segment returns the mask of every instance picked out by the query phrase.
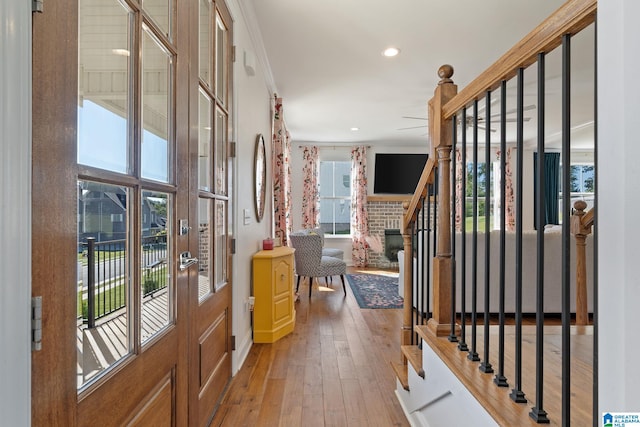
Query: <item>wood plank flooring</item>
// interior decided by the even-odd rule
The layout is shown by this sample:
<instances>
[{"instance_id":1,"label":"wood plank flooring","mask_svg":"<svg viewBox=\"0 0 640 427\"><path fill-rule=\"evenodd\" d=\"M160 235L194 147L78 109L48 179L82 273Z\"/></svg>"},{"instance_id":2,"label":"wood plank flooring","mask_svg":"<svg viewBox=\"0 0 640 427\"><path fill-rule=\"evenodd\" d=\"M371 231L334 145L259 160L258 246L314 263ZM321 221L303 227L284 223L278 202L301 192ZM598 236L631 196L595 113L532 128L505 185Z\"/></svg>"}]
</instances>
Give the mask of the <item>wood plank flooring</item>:
<instances>
[{"instance_id":1,"label":"wood plank flooring","mask_svg":"<svg viewBox=\"0 0 640 427\"><path fill-rule=\"evenodd\" d=\"M400 333L402 321L402 309L360 309L348 285L345 298L339 278L334 278L331 286L315 285L309 301L306 281L300 290L301 299L296 304L296 326L294 332L273 344L254 344L242 368L232 380L212 421L213 426L409 426L395 395L396 381L390 362L401 362ZM535 318L525 318L523 334L523 390L528 401L524 404L514 404L507 395L514 386L513 358L514 326L505 327L506 349L505 372L510 387L498 388L493 383L494 374L481 374L476 363L467 362L466 355L444 337L431 343L439 355L455 370L450 361L458 360L469 387L479 393L501 398L496 407L514 414L498 414L485 403L488 410L505 426L535 425L527 414L535 404L535 337L532 332ZM572 331L572 415L572 425L591 425L592 355L593 327L574 327ZM561 425L560 404L560 320L552 316L545 320L545 373L544 408L549 414L551 425ZM492 326L490 363L498 370L496 326ZM478 329L478 352L483 356L481 318ZM467 325L467 344L471 341L470 327ZM513 324L513 319L509 318L506 324Z\"/></svg>"},{"instance_id":2,"label":"wood plank flooring","mask_svg":"<svg viewBox=\"0 0 640 427\"><path fill-rule=\"evenodd\" d=\"M348 285L345 298L339 277L334 277L331 286L315 285L310 300L306 283L300 287L300 301L296 303L296 324L294 332L272 344L254 344L243 366L232 380L212 421L211 426L409 426L395 395L396 379L389 361L400 361L400 332L402 320L401 309L360 309Z\"/></svg>"}]
</instances>

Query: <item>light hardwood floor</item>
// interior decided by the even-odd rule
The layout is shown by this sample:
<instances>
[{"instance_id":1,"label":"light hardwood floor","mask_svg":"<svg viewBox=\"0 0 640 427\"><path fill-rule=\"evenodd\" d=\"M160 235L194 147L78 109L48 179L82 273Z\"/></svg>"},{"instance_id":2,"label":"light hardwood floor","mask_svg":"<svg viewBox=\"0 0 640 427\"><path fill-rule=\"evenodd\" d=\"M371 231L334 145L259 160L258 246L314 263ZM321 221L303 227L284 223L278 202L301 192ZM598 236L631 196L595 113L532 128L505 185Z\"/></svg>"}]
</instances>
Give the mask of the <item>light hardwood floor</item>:
<instances>
[{"instance_id":1,"label":"light hardwood floor","mask_svg":"<svg viewBox=\"0 0 640 427\"><path fill-rule=\"evenodd\" d=\"M300 301L296 303L296 324L294 332L273 344L254 344L243 366L232 380L212 421L211 426L409 426L395 395L396 379L389 361L400 361L400 332L402 320L401 309L360 309L348 284L345 298L339 277L334 277L332 285L326 288L322 279L320 288L315 284L310 301L306 282L300 286Z\"/></svg>"}]
</instances>

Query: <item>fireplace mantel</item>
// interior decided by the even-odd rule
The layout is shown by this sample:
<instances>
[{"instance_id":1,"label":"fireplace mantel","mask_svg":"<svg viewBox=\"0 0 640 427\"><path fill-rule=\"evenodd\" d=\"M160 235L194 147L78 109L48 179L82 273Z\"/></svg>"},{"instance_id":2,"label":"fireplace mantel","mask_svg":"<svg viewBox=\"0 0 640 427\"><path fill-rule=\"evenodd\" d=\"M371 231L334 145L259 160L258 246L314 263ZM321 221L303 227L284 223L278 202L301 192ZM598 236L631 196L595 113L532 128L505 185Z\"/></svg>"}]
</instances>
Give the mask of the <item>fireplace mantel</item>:
<instances>
[{"instance_id":1,"label":"fireplace mantel","mask_svg":"<svg viewBox=\"0 0 640 427\"><path fill-rule=\"evenodd\" d=\"M410 202L412 195L410 194L405 195L403 194L398 195L396 194L375 194L367 196L367 201L370 202L406 202L404 201Z\"/></svg>"}]
</instances>

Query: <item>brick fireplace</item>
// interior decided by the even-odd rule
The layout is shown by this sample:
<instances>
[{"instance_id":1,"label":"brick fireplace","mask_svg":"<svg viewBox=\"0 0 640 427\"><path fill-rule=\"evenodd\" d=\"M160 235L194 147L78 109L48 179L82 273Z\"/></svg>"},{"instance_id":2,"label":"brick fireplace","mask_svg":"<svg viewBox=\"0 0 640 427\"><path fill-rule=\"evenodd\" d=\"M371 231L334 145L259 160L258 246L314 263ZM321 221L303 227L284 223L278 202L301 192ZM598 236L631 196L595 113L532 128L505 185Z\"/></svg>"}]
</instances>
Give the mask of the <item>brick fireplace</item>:
<instances>
[{"instance_id":1,"label":"brick fireplace","mask_svg":"<svg viewBox=\"0 0 640 427\"><path fill-rule=\"evenodd\" d=\"M391 230L400 231L403 215L403 201L410 201L410 195L405 196L385 195L373 195L368 197L367 203L369 226L369 234L379 238L383 248L383 252L375 252L369 248L369 267L398 269L397 257L394 256L397 251L398 235ZM390 248L387 240L393 239ZM388 231L385 237L385 230ZM399 241L402 242L401 235ZM387 244L387 250L384 249Z\"/></svg>"}]
</instances>

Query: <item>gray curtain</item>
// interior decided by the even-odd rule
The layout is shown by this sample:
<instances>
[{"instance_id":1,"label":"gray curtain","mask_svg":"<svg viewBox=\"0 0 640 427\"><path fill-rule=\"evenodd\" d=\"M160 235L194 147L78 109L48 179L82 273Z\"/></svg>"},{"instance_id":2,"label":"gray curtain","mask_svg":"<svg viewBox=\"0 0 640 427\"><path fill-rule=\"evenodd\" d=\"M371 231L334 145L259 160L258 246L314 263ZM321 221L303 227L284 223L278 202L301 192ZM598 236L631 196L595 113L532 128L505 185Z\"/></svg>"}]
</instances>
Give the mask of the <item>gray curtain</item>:
<instances>
[{"instance_id":1,"label":"gray curtain","mask_svg":"<svg viewBox=\"0 0 640 427\"><path fill-rule=\"evenodd\" d=\"M544 193L545 215L545 222L542 226L549 224L559 224L558 194L559 194L560 153L544 153L544 160L543 164L544 170ZM538 188L537 172L538 164L538 153L534 153L534 212L537 212ZM537 214L534 214L534 226L537 230Z\"/></svg>"}]
</instances>

